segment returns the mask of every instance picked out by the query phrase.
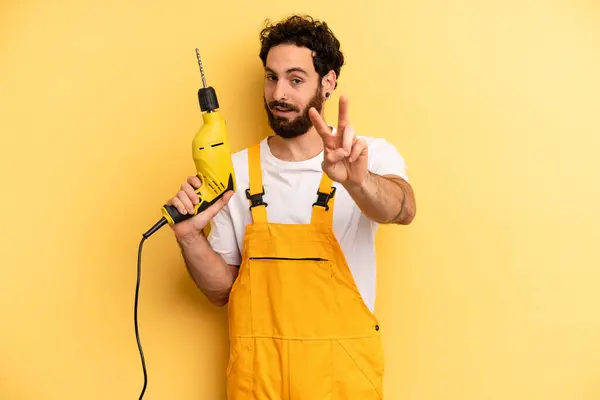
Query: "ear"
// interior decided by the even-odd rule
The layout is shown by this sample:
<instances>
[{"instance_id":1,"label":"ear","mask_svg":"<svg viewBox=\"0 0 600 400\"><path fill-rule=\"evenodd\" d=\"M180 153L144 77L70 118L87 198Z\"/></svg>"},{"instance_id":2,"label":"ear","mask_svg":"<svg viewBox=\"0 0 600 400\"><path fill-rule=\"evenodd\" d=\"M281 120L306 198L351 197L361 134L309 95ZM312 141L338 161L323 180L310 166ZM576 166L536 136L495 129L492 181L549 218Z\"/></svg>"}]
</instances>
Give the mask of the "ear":
<instances>
[{"instance_id":1,"label":"ear","mask_svg":"<svg viewBox=\"0 0 600 400\"><path fill-rule=\"evenodd\" d=\"M330 70L322 79L321 81L323 93L326 97L328 93L331 94L336 87L336 75L334 71Z\"/></svg>"}]
</instances>

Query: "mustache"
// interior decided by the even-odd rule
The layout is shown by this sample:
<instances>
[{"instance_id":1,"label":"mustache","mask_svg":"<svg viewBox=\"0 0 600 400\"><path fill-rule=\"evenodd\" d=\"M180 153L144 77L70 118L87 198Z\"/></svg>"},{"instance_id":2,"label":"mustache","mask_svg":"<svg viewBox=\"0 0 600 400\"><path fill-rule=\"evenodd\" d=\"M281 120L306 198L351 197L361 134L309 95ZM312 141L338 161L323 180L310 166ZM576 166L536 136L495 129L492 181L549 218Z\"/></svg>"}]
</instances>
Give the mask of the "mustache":
<instances>
[{"instance_id":1,"label":"mustache","mask_svg":"<svg viewBox=\"0 0 600 400\"><path fill-rule=\"evenodd\" d=\"M298 108L292 105L288 104L284 102L276 101L270 101L272 102L268 103L269 108L273 108L276 107L280 108L285 111L294 111L298 112L299 110Z\"/></svg>"}]
</instances>

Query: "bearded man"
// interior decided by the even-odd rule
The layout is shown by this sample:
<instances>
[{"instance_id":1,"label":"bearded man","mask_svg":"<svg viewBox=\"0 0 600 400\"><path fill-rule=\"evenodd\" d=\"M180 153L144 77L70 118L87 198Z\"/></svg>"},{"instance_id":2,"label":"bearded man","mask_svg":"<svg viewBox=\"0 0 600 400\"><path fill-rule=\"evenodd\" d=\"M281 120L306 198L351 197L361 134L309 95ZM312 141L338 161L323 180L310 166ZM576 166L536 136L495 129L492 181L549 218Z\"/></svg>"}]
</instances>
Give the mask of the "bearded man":
<instances>
[{"instance_id":1,"label":"bearded man","mask_svg":"<svg viewBox=\"0 0 600 400\"><path fill-rule=\"evenodd\" d=\"M344 58L339 41L325 23L306 16L293 16L262 29L260 56L264 70L264 104L272 134L254 145L232 155L238 190L226 194L206 211L172 227L190 275L203 294L216 306L228 305L230 350L227 378L228 400L323 399L369 400L383 398L384 353L381 338L382 327L374 313L376 278L375 232L379 224L409 225L414 218L416 207L404 160L396 148L383 138L356 135L350 123L347 97L340 97L337 127L326 124L323 115L324 105L336 88ZM181 189L169 202L182 213L193 212L198 200L195 190L202 184L197 176L187 178ZM208 223L211 229L208 238L201 233Z\"/></svg>"}]
</instances>

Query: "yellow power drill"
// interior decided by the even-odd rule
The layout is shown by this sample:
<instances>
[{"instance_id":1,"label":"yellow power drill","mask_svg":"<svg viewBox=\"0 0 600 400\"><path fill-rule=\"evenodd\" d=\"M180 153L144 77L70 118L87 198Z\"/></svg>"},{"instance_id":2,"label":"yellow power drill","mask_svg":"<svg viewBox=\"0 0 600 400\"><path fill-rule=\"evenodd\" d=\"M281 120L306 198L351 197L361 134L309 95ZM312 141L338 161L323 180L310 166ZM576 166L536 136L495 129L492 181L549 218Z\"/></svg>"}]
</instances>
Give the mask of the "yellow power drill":
<instances>
[{"instance_id":1,"label":"yellow power drill","mask_svg":"<svg viewBox=\"0 0 600 400\"><path fill-rule=\"evenodd\" d=\"M192 142L192 156L201 185L196 191L199 197L199 202L195 206L195 213L182 215L174 206L166 205L162 207L162 218L143 235L147 238L167 223L175 224L200 213L217 201L229 190L236 191L236 180L232 162L226 122L219 111L219 104L214 87L207 87L203 66L198 49L196 49L196 53L201 75L203 87L199 89L198 96L201 110L203 114L203 124L196 134Z\"/></svg>"},{"instance_id":2,"label":"yellow power drill","mask_svg":"<svg viewBox=\"0 0 600 400\"><path fill-rule=\"evenodd\" d=\"M141 267L142 247L145 240L167 223L174 224L192 217L208 208L230 190L236 191L236 180L231 156L226 123L219 111L219 105L214 88L207 86L203 68L198 49L196 51L203 86L197 91L203 120L203 124L194 137L192 143L192 156L201 185L196 191L200 200L195 207L195 213L183 215L173 206L165 204L162 208L162 218L144 234L139 244L137 268L137 278L134 305L134 321L135 333L142 364L144 383L139 399L141 400L146 392L147 382L147 376L145 359L139 335L138 320L138 305L141 276ZM208 225L204 232L208 232Z\"/></svg>"}]
</instances>

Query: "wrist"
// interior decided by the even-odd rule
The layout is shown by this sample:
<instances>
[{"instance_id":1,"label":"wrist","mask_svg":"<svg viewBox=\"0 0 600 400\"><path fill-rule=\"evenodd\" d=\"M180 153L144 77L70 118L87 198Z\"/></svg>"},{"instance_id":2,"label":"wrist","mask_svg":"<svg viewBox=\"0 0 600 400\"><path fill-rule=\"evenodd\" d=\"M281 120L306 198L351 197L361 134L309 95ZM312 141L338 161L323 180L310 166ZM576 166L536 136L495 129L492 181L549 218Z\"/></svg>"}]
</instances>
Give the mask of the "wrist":
<instances>
[{"instance_id":1,"label":"wrist","mask_svg":"<svg viewBox=\"0 0 600 400\"><path fill-rule=\"evenodd\" d=\"M176 239L182 246L187 247L198 245L201 242L206 240L205 236L203 235L202 231L193 231L191 232L187 232L184 234L175 234Z\"/></svg>"},{"instance_id":2,"label":"wrist","mask_svg":"<svg viewBox=\"0 0 600 400\"><path fill-rule=\"evenodd\" d=\"M368 188L371 182L372 178L371 174L368 170L366 174L362 180L358 181L346 181L341 185L350 193L363 193L368 192Z\"/></svg>"}]
</instances>

